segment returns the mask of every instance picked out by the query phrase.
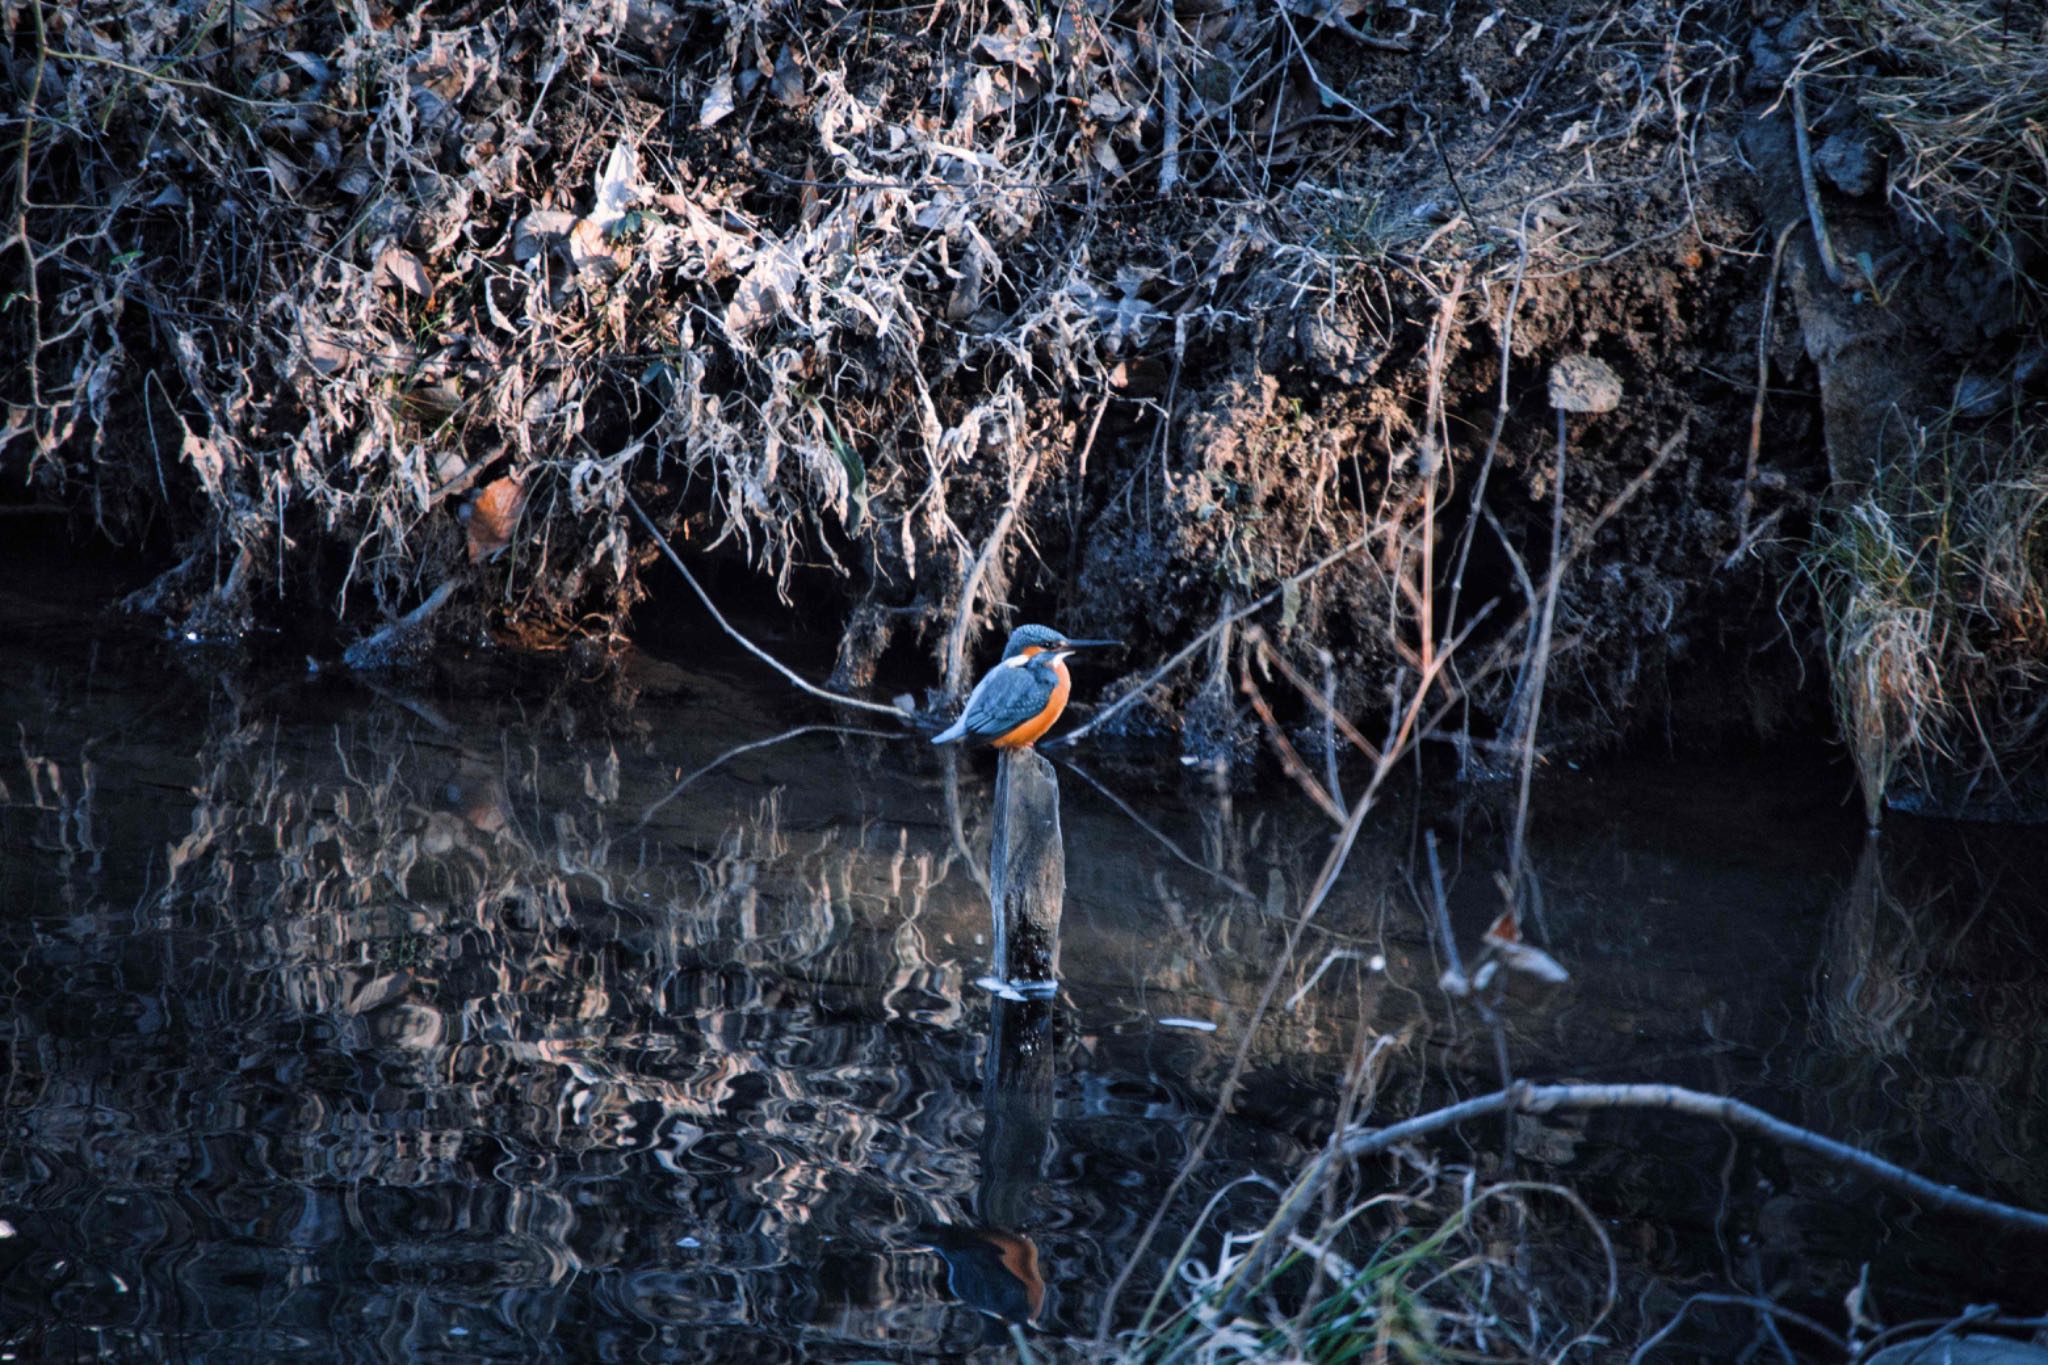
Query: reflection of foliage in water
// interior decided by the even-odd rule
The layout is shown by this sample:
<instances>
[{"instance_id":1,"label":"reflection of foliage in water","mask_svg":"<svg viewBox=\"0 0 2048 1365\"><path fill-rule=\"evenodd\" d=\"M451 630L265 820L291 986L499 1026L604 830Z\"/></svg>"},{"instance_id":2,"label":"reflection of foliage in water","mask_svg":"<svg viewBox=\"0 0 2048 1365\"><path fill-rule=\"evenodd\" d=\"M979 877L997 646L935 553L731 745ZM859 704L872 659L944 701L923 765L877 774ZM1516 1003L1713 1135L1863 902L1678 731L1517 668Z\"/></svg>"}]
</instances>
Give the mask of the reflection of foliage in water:
<instances>
[{"instance_id":1,"label":"reflection of foliage in water","mask_svg":"<svg viewBox=\"0 0 2048 1365\"><path fill-rule=\"evenodd\" d=\"M1853 877L1830 914L1815 974L1814 1032L1823 1048L1806 1068L1810 1082L1854 1128L1862 1142L1938 1152L1960 1169L1985 1171L2035 1207L2048 1203L2048 1174L2037 1158L2044 1145L2043 1039L2048 1037L2026 924L2044 900L2028 869L1999 856L1999 841L1952 830L1867 840ZM1974 889L1959 886L1953 874L1957 862L1989 858Z\"/></svg>"},{"instance_id":2,"label":"reflection of foliage in water","mask_svg":"<svg viewBox=\"0 0 2048 1365\"><path fill-rule=\"evenodd\" d=\"M930 770L898 750L819 737L760 751L668 796L707 756L647 738L720 728L647 706L627 726L555 703L444 722L424 702L337 705L315 692L275 718L210 682L194 696L85 695L74 678L10 689L24 756L0 774L0 958L11 965L0 1001L0 1218L0 1322L0 1345L31 1355L100 1348L140 1358L350 1338L398 1355L795 1354L959 1356L983 1339L983 1323L948 1297L938 1245L1028 1237L1046 1281L1039 1345L1094 1326L1104 1295L1215 1099L1238 1015L1260 992L1320 841L1251 799L1184 787L1160 820L1192 855L1170 858L1106 805L1068 783L1069 933L1044 1120L990 1135L983 893L966 874ZM1826 979L1813 976L1831 847L1758 811L1756 787L1677 782L1673 793L1602 784L1577 834L1562 790L1550 794L1540 859L1553 944L1575 970L1568 986L1503 1001L1517 1075L1658 1079L1740 1091L1811 1125L2024 1198L2039 1124L2038 1008L2025 991L2024 872L1938 850L1922 864L1889 832L1888 907L1853 896L1837 905ZM1208 1209L1221 1187L1247 1173L1284 1183L1336 1125L1390 1120L1499 1083L1486 1030L1443 1014L1436 955L1408 902L1398 832L1356 852L1355 877L1286 967L1230 1118L1119 1306L1133 1319L1192 1219L1206 1219L1155 1321L1226 1293L1227 1234L1264 1227L1274 1196L1249 1183ZM1812 1301L1836 1305L1900 1203L1843 1207L1833 1171L1805 1171L1752 1195L1718 1130L1599 1120L1518 1126L1518 1170L1589 1198L1624 1254L1616 1341L1669 1320L1688 1283L1722 1283L1722 1232L1819 1266ZM1400 1332L1486 1321L1536 1293L1551 1307L1521 1343L1533 1352L1592 1320L1606 1283L1584 1220L1552 1194L1485 1199L1503 1135L1479 1126L1347 1174L1312 1242L1359 1269L1450 1234L1366 1299L1312 1301L1389 1313ZM1498 909L1482 841L1452 878L1452 913L1471 935ZM964 844L975 849L986 774L967 768ZM1929 887L1998 886L1982 913ZM1779 1180L1777 1156L1748 1148L1740 1171ZM1223 1024L1216 1035L1160 1026L1175 1014ZM1286 1283L1325 1292L1298 1261Z\"/></svg>"},{"instance_id":3,"label":"reflection of foliage in water","mask_svg":"<svg viewBox=\"0 0 2048 1365\"><path fill-rule=\"evenodd\" d=\"M86 764L31 759L41 796L6 793L9 834L30 827L39 852L7 873L27 891L0 939L14 972L0 1205L22 1234L0 1245L0 1293L54 1352L107 1340L140 1354L318 1341L335 1330L403 1355L438 1349L579 1355L641 1342L687 1351L711 1336L958 1352L980 1338L978 1322L946 1299L925 1230L974 1218L983 1006L973 986L986 907L929 819L800 827L779 790L667 811L674 823L635 825L660 774L601 739L564 743L535 725L482 741L380 706L330 730L248 720L224 705L192 767L171 753L130 761L111 794ZM1173 1081L1098 1071L1069 1047L1073 1094L1056 1125L1058 1159L1032 1200L1055 1313L1084 1311L1128 1214L1117 1206L1179 1160L1189 1105ZM145 866L104 848L160 848ZM1243 1170L1244 1150L1218 1164L1217 1183Z\"/></svg>"}]
</instances>

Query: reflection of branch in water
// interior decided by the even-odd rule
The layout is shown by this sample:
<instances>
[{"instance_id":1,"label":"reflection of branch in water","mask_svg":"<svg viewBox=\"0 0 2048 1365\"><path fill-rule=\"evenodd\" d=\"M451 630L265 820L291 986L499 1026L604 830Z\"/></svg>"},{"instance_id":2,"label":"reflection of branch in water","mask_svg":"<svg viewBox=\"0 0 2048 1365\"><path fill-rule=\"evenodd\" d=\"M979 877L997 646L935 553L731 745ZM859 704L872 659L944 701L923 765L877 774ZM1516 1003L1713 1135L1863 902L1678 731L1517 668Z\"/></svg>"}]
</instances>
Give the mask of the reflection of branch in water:
<instances>
[{"instance_id":1,"label":"reflection of branch in water","mask_svg":"<svg viewBox=\"0 0 2048 1365\"><path fill-rule=\"evenodd\" d=\"M943 788L950 834L955 849L984 895L990 895L992 888L988 873L974 855L966 839L959 789L959 768L960 750L958 746L947 746L943 757L944 769Z\"/></svg>"},{"instance_id":2,"label":"reflection of branch in water","mask_svg":"<svg viewBox=\"0 0 2048 1365\"><path fill-rule=\"evenodd\" d=\"M1129 805L1070 758L1062 758L1059 765L1072 771L1107 799L1137 826L1158 842L1180 862L1210 877L1245 899L1257 902L1261 900L1248 887L1224 873L1209 867L1186 854L1176 842L1142 817Z\"/></svg>"},{"instance_id":3,"label":"reflection of branch in water","mask_svg":"<svg viewBox=\"0 0 2048 1365\"><path fill-rule=\"evenodd\" d=\"M748 752L772 746L812 733L829 733L899 740L908 737L900 732L823 724L813 724L794 728L770 737L746 743L727 750L678 781L670 791L647 807L637 824L643 828L655 814L697 780L734 758Z\"/></svg>"}]
</instances>

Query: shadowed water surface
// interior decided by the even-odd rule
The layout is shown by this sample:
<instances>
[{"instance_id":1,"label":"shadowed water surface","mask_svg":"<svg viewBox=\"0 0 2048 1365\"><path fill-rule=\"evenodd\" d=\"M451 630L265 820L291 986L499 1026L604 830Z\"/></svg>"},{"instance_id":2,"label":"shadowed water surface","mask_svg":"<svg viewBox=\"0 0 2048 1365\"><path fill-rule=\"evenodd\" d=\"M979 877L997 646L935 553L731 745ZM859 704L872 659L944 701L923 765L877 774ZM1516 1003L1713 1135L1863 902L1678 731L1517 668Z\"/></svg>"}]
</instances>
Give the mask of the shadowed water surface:
<instances>
[{"instance_id":1,"label":"shadowed water surface","mask_svg":"<svg viewBox=\"0 0 2048 1365\"><path fill-rule=\"evenodd\" d=\"M1064 776L1070 884L1061 997L1049 1007L994 1002L984 990L988 906L976 876L992 770L970 759L955 774L921 741L821 727L744 663L636 667L633 696L477 676L415 695L311 678L259 681L206 655L78 629L18 601L5 608L0 711L13 755L0 763L0 1117L0 1340L11 1359L942 1359L1012 1351L1000 1318L1023 1320L1041 1353L1092 1334L1115 1273L1139 1254L1127 1324L1204 1205L1217 1226L1254 1226L1282 1181L1327 1138L1353 1055L1383 1039L1373 1114L1384 1121L1499 1084L1490 1041L1445 1001L1410 856L1426 823L1452 854L1452 910L1468 951L1496 907L1503 846L1491 801L1394 799L1284 973L1234 1109L1143 1255L1138 1236L1207 1119L1331 829L1290 793L1231 794L1177 770L1115 767ZM1986 1194L2048 1208L2038 956L2044 868L2032 835L1910 827L1866 842L1832 773L1695 766L1554 775L1537 789L1544 934L1575 980L1557 989L1518 982L1502 1002L1515 1072L1538 1079L1663 1080L1720 1090ZM1873 1300L1892 1322L1995 1299L2016 1312L2048 1310L2034 1246L1927 1213L1823 1167L1670 1118L1607 1116L1524 1127L1518 1170L1585 1193L1617 1244L1629 1293L1608 1339L1638 1339L1695 1289L1764 1293L1842 1326L1840 1298L1868 1263ZM1717 1358L1753 1340L1756 1319L1732 1308L1700 1314L1661 1359ZM1494 1168L1498 1125L1438 1143L1442 1160Z\"/></svg>"}]
</instances>

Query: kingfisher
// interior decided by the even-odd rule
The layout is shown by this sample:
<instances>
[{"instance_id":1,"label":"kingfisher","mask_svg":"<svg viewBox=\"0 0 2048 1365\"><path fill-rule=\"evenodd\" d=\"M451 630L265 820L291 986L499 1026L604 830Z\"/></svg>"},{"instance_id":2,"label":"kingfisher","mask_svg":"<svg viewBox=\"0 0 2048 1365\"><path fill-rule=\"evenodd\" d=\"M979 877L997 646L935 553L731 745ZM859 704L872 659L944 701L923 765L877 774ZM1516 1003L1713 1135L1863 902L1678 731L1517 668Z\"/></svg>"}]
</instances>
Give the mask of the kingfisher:
<instances>
[{"instance_id":1,"label":"kingfisher","mask_svg":"<svg viewBox=\"0 0 2048 1365\"><path fill-rule=\"evenodd\" d=\"M1116 645L1114 640L1076 640L1044 625L1023 625L1011 634L1000 663L976 684L958 721L932 739L934 745L964 740L983 741L999 749L1028 749L1048 731L1066 707L1072 683L1065 661L1076 649Z\"/></svg>"}]
</instances>

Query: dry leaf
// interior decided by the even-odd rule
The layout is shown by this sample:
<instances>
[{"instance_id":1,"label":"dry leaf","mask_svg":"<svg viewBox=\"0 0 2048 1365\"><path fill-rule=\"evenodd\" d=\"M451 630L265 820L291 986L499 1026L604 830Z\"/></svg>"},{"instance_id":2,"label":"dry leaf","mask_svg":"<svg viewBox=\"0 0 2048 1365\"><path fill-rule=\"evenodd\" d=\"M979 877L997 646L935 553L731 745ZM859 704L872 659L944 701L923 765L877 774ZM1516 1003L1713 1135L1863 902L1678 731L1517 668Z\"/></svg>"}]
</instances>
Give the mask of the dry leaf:
<instances>
[{"instance_id":1,"label":"dry leaf","mask_svg":"<svg viewBox=\"0 0 2048 1365\"><path fill-rule=\"evenodd\" d=\"M526 214L515 224L512 249L513 259L517 262L524 262L539 256L547 249L550 239L564 237L571 231L578 219L571 213L549 210L540 210Z\"/></svg>"},{"instance_id":2,"label":"dry leaf","mask_svg":"<svg viewBox=\"0 0 2048 1365\"><path fill-rule=\"evenodd\" d=\"M495 558L509 545L525 501L524 477L520 474L511 474L496 479L479 491L462 509L462 515L467 524L468 557L472 564Z\"/></svg>"},{"instance_id":3,"label":"dry leaf","mask_svg":"<svg viewBox=\"0 0 2048 1365\"><path fill-rule=\"evenodd\" d=\"M222 495L225 464L217 443L189 431L184 434L181 449L182 457L191 464L211 498L219 499Z\"/></svg>"},{"instance_id":4,"label":"dry leaf","mask_svg":"<svg viewBox=\"0 0 2048 1365\"><path fill-rule=\"evenodd\" d=\"M801 264L789 247L778 245L757 254L726 310L724 320L726 331L735 340L744 339L773 318L790 314L802 276Z\"/></svg>"},{"instance_id":5,"label":"dry leaf","mask_svg":"<svg viewBox=\"0 0 2048 1365\"><path fill-rule=\"evenodd\" d=\"M349 348L333 340L325 334L316 333L307 335L305 341L305 352L308 363L313 370L324 376L334 375L346 368L354 353Z\"/></svg>"},{"instance_id":6,"label":"dry leaf","mask_svg":"<svg viewBox=\"0 0 2048 1365\"><path fill-rule=\"evenodd\" d=\"M784 44L775 67L771 83L771 91L778 102L786 106L795 106L802 101L804 94L804 84L802 72L793 49L789 44Z\"/></svg>"},{"instance_id":7,"label":"dry leaf","mask_svg":"<svg viewBox=\"0 0 2048 1365\"><path fill-rule=\"evenodd\" d=\"M377 260L376 277L379 284L394 283L415 294L425 297L431 293L431 285L424 266L411 252L395 246L386 248Z\"/></svg>"},{"instance_id":8,"label":"dry leaf","mask_svg":"<svg viewBox=\"0 0 2048 1365\"><path fill-rule=\"evenodd\" d=\"M631 204L638 196L636 159L629 144L622 140L612 149L599 173L596 183L595 205L588 220L607 233L625 216Z\"/></svg>"},{"instance_id":9,"label":"dry leaf","mask_svg":"<svg viewBox=\"0 0 2048 1365\"><path fill-rule=\"evenodd\" d=\"M731 76L726 74L715 81L700 105L699 116L699 127L710 128L732 113L735 107L734 87Z\"/></svg>"}]
</instances>

